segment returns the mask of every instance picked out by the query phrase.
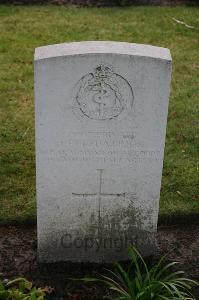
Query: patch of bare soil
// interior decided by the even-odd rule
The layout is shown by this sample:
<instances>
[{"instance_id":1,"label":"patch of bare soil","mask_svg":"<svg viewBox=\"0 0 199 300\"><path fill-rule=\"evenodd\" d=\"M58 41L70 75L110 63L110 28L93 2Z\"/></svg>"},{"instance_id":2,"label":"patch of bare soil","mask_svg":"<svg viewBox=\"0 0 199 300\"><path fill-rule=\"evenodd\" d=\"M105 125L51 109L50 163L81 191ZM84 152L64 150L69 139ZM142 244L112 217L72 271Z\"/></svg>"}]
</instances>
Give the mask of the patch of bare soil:
<instances>
[{"instance_id":1,"label":"patch of bare soil","mask_svg":"<svg viewBox=\"0 0 199 300\"><path fill-rule=\"evenodd\" d=\"M55 293L51 295L49 299L54 299L75 300L93 300L112 299L105 287L98 284L86 284L82 282L71 280L73 278L81 278L85 276L96 277L96 273L104 273L104 266L100 265L92 264L59 263L53 264L38 264L36 257L37 244L36 239L36 227L32 226L27 228L23 227L10 226L6 227L2 226L0 229L0 278L2 280L19 276L23 276L34 282L37 286L50 286L55 288ZM171 226L159 227L157 238L157 252L151 259L153 262L162 255L168 254L168 260L173 261L177 261L181 264L179 268L185 271L188 277L199 280L199 224L188 226ZM195 295L199 298L199 290L195 290Z\"/></svg>"}]
</instances>

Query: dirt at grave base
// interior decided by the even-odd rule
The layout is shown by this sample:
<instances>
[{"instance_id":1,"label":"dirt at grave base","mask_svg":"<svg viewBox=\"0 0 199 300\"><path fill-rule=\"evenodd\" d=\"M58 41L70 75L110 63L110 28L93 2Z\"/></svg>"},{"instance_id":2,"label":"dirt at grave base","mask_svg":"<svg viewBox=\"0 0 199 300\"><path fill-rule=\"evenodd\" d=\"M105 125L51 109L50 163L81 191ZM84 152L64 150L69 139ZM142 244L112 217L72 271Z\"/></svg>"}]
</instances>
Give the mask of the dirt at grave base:
<instances>
[{"instance_id":1,"label":"dirt at grave base","mask_svg":"<svg viewBox=\"0 0 199 300\"><path fill-rule=\"evenodd\" d=\"M104 266L92 264L85 264L63 263L38 265L36 258L36 251L37 247L36 240L36 226L26 228L22 227L8 226L10 227L0 227L0 279L12 278L18 276L24 276L39 286L50 286L55 288L55 293L51 295L49 299L85 300L100 299L112 299L106 288L98 284L86 284L82 282L71 280L71 278L81 278L85 276L96 277L96 273L104 273ZM188 277L199 280L199 224L188 226L177 226L159 227L158 232L158 243L157 252L151 260L156 260L160 256L168 253L168 259L172 261L180 261L179 269L185 270ZM194 291L197 299L199 299L199 289Z\"/></svg>"}]
</instances>

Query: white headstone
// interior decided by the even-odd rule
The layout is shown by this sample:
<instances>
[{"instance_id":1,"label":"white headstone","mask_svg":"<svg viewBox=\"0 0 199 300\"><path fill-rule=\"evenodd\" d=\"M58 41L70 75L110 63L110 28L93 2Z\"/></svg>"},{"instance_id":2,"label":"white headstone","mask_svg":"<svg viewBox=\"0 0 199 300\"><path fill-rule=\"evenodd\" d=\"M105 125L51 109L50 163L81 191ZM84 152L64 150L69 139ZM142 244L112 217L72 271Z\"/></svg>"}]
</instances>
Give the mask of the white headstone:
<instances>
[{"instance_id":1,"label":"white headstone","mask_svg":"<svg viewBox=\"0 0 199 300\"><path fill-rule=\"evenodd\" d=\"M78 42L53 45L37 48L35 54L35 91L36 113L36 156L38 239L38 253L40 261L104 261L125 260L128 256L128 244L134 244L144 256L152 254L154 249L154 236L157 226L166 127L171 73L171 58L169 49L145 45L115 42Z\"/></svg>"}]
</instances>

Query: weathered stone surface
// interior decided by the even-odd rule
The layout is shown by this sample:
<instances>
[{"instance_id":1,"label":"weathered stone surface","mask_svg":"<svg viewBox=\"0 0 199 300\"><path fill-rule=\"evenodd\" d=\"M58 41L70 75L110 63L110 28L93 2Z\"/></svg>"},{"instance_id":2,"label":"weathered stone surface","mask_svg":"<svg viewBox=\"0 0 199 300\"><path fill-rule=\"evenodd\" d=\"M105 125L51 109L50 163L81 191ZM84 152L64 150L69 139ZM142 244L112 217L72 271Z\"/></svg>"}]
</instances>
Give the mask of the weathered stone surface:
<instances>
[{"instance_id":1,"label":"weathered stone surface","mask_svg":"<svg viewBox=\"0 0 199 300\"><path fill-rule=\"evenodd\" d=\"M110 261L127 259L128 245L132 243L145 255L150 255L154 249L154 235L156 231L158 212L168 105L171 69L171 57L168 49L145 45L111 42L81 42L54 45L37 48L35 54L35 93L36 115L36 152L38 219L38 252L40 261L59 261L63 260L84 261Z\"/></svg>"}]
</instances>

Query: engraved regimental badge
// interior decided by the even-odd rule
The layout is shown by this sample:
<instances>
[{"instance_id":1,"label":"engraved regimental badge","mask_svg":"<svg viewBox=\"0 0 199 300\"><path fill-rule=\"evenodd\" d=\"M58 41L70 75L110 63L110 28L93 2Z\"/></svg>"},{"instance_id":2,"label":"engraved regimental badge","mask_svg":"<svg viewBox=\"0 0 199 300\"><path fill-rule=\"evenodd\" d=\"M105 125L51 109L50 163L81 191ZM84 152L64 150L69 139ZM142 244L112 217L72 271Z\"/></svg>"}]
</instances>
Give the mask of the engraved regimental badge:
<instances>
[{"instance_id":1,"label":"engraved regimental badge","mask_svg":"<svg viewBox=\"0 0 199 300\"><path fill-rule=\"evenodd\" d=\"M93 72L87 74L80 79L77 83L75 87L75 93L74 95L76 104L76 108L80 110L82 116L86 116L88 118L96 120L103 120L112 119L117 117L127 111L132 107L133 103L133 92L132 88L126 79L124 79L121 75L114 73L111 67L104 64L100 64L95 68Z\"/></svg>"}]
</instances>

